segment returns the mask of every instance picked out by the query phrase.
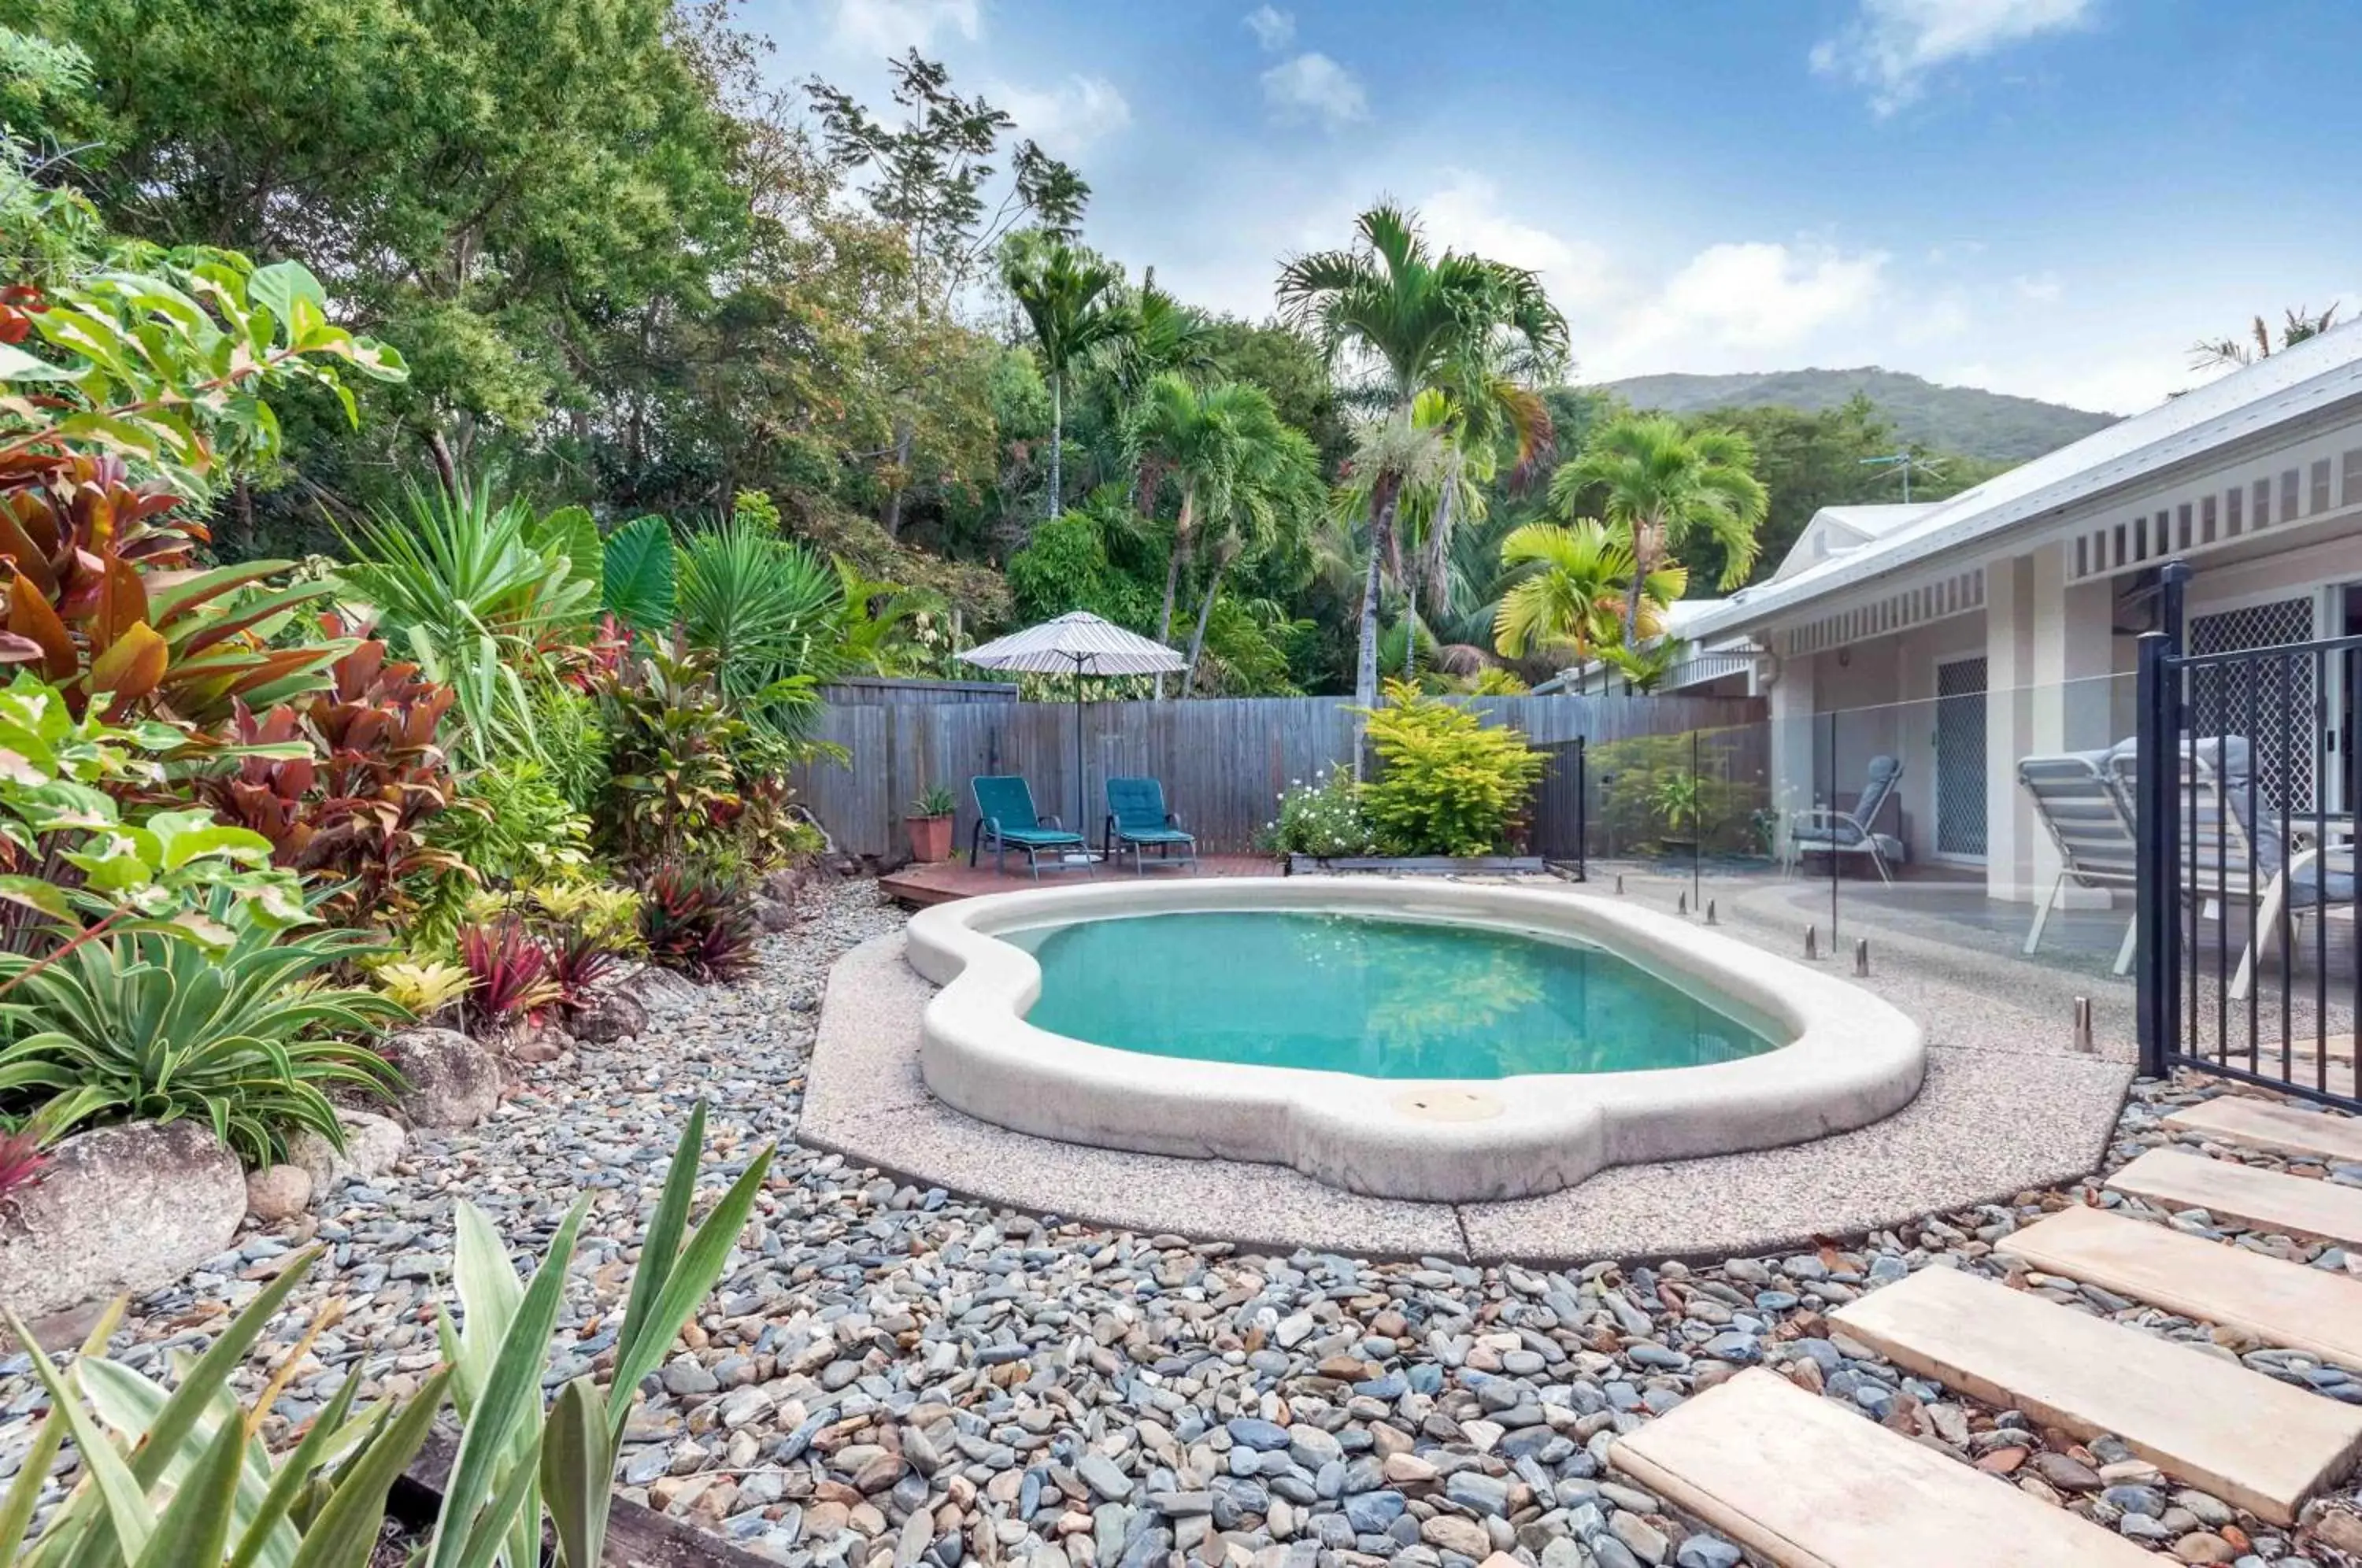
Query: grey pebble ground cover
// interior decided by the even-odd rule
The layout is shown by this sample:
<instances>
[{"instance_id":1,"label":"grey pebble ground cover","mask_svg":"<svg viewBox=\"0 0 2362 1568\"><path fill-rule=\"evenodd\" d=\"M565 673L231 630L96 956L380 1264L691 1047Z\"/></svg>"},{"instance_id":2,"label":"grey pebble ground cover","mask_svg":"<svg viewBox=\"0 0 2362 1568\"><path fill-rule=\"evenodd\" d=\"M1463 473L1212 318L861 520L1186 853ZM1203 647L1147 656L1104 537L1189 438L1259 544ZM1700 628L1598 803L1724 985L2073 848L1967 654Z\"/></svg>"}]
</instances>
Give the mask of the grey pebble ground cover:
<instances>
[{"instance_id":1,"label":"grey pebble ground cover","mask_svg":"<svg viewBox=\"0 0 2362 1568\"><path fill-rule=\"evenodd\" d=\"M782 1143L769 1189L719 1291L633 1416L617 1478L624 1492L794 1568L1151 1568L1187 1559L1237 1568L1464 1568L1499 1554L1532 1568L1729 1568L1743 1554L1612 1476L1602 1459L1615 1435L1757 1364L2183 1562L2362 1564L2362 1495L2351 1482L2290 1532L2168 1482L2110 1439L2081 1445L1909 1376L1829 1330L1823 1311L1919 1266L1956 1266L2005 1277L1993 1242L2066 1202L2123 1202L2086 1183L1793 1254L1700 1264L1630 1262L1550 1271L1320 1255L1245 1256L1224 1243L1105 1231L923 1192L792 1143L811 1031L828 964L902 918L863 882L813 889L800 923L766 942L760 976L738 988L660 991L646 1036L534 1068L492 1121L470 1132L418 1134L392 1173L344 1188L132 1310L114 1353L155 1375L170 1351L192 1351L298 1246L317 1241L329 1255L265 1341L275 1362L326 1298L345 1300L343 1321L319 1340L271 1418L283 1439L350 1375L369 1393L412 1388L437 1361L431 1303L445 1297L453 1201L463 1196L488 1210L528 1264L579 1193L594 1193L553 1385L611 1358L630 1253L683 1116L701 1096L713 1102L708 1197L766 1142ZM2362 1405L2362 1380L2300 1355L2256 1347L2096 1290L2052 1289L2070 1306L2137 1323L2332 1397ZM42 1402L20 1356L0 1365L0 1474L19 1463ZM2160 1113L2213 1090L2192 1082L2137 1087L2110 1162L2165 1141ZM2218 1229L2202 1214L2158 1220L2334 1271L2362 1272L2341 1250ZM2319 1173L2362 1187L2362 1168Z\"/></svg>"}]
</instances>

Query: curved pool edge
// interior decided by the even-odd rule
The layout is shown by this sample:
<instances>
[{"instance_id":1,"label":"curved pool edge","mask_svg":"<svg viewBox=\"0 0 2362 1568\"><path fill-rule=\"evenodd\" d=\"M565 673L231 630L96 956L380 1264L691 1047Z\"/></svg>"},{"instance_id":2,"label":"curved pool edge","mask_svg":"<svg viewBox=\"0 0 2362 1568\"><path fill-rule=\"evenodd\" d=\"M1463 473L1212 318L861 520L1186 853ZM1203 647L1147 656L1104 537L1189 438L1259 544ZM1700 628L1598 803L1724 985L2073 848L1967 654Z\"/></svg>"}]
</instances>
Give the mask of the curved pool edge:
<instances>
[{"instance_id":1,"label":"curved pool edge","mask_svg":"<svg viewBox=\"0 0 2362 1568\"><path fill-rule=\"evenodd\" d=\"M1562 889L1316 876L1088 885L991 895L932 907L907 926L907 962L941 988L923 1010L920 1065L929 1090L959 1111L1017 1132L1116 1150L1282 1164L1333 1186L1375 1197L1464 1203L1537 1196L1574 1185L1606 1167L1778 1147L1862 1126L1898 1110L1916 1095L1926 1070L1925 1039L1913 1020L1871 993L1686 922ZM1789 1043L1741 1061L1628 1073L1532 1076L1492 1080L1378 1080L1318 1071L1187 1060L1118 1050L1049 1033L1024 1021L1041 983L1034 957L997 933L1079 919L1225 910L1312 910L1427 918L1579 937L1739 1002L1794 1032Z\"/></svg>"}]
</instances>

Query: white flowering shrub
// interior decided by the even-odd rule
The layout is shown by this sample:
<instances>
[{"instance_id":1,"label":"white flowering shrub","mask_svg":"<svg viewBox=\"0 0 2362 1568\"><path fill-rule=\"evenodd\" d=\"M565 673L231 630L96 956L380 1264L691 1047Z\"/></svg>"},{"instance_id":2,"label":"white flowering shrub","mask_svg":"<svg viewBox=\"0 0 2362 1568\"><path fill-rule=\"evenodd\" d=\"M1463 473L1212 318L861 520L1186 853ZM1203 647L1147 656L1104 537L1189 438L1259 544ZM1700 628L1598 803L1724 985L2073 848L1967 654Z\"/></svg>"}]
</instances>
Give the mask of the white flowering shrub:
<instances>
[{"instance_id":1,"label":"white flowering shrub","mask_svg":"<svg viewBox=\"0 0 2362 1568\"><path fill-rule=\"evenodd\" d=\"M1277 799L1277 816L1266 824L1261 840L1264 848L1275 854L1299 854L1330 858L1369 855L1375 847L1375 836L1363 811L1360 785L1344 770L1322 767L1310 781L1296 780Z\"/></svg>"}]
</instances>

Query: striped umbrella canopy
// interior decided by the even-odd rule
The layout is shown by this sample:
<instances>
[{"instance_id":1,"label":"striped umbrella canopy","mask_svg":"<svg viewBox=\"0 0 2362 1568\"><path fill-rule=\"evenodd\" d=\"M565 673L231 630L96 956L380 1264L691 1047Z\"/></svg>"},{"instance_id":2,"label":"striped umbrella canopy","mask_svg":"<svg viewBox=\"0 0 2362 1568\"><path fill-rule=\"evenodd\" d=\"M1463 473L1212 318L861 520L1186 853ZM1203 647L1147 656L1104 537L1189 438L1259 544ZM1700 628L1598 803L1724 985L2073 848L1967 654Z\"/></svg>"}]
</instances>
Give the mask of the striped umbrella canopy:
<instances>
[{"instance_id":1,"label":"striped umbrella canopy","mask_svg":"<svg viewBox=\"0 0 2362 1568\"><path fill-rule=\"evenodd\" d=\"M1173 648L1115 625L1088 612L1074 612L967 650L958 656L963 661L986 668L1037 673L1103 676L1123 676L1180 671L1186 662Z\"/></svg>"},{"instance_id":2,"label":"striped umbrella canopy","mask_svg":"<svg viewBox=\"0 0 2362 1568\"><path fill-rule=\"evenodd\" d=\"M1076 720L1076 812L1072 831L1089 835L1086 805L1081 678L1153 674L1181 671L1187 663L1173 648L1117 626L1090 613L1078 610L958 654L960 660L986 668L1032 673L1065 674L1075 678Z\"/></svg>"}]
</instances>

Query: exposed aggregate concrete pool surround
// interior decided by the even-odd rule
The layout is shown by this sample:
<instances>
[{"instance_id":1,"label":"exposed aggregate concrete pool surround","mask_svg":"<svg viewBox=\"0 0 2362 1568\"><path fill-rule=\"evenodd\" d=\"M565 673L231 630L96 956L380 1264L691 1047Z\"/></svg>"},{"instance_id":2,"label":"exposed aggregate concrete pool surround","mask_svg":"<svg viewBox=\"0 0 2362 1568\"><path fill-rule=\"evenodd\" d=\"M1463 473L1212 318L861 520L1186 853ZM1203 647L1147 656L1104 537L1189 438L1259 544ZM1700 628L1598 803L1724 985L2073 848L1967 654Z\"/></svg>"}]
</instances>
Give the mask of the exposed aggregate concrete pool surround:
<instances>
[{"instance_id":1,"label":"exposed aggregate concrete pool surround","mask_svg":"<svg viewBox=\"0 0 2362 1568\"><path fill-rule=\"evenodd\" d=\"M919 974L943 987L923 1012L920 1061L927 1087L945 1103L989 1123L1046 1138L1146 1154L1284 1165L1352 1193L1417 1201L1473 1203L1540 1196L1573 1187L1607 1167L1777 1148L1868 1125L1906 1106L1922 1085L1927 1057L1919 1024L1881 999L1790 961L1646 909L1516 887L1297 877L1061 888L962 900L922 911L907 928L907 959ZM997 933L1076 922L1180 911L1310 911L1434 921L1591 942L1760 1024L1787 1043L1748 1059L1679 1068L1474 1080L1408 1080L1163 1057L1072 1040L1032 1026L1022 1016L1040 993L1035 958Z\"/></svg>"}]
</instances>

